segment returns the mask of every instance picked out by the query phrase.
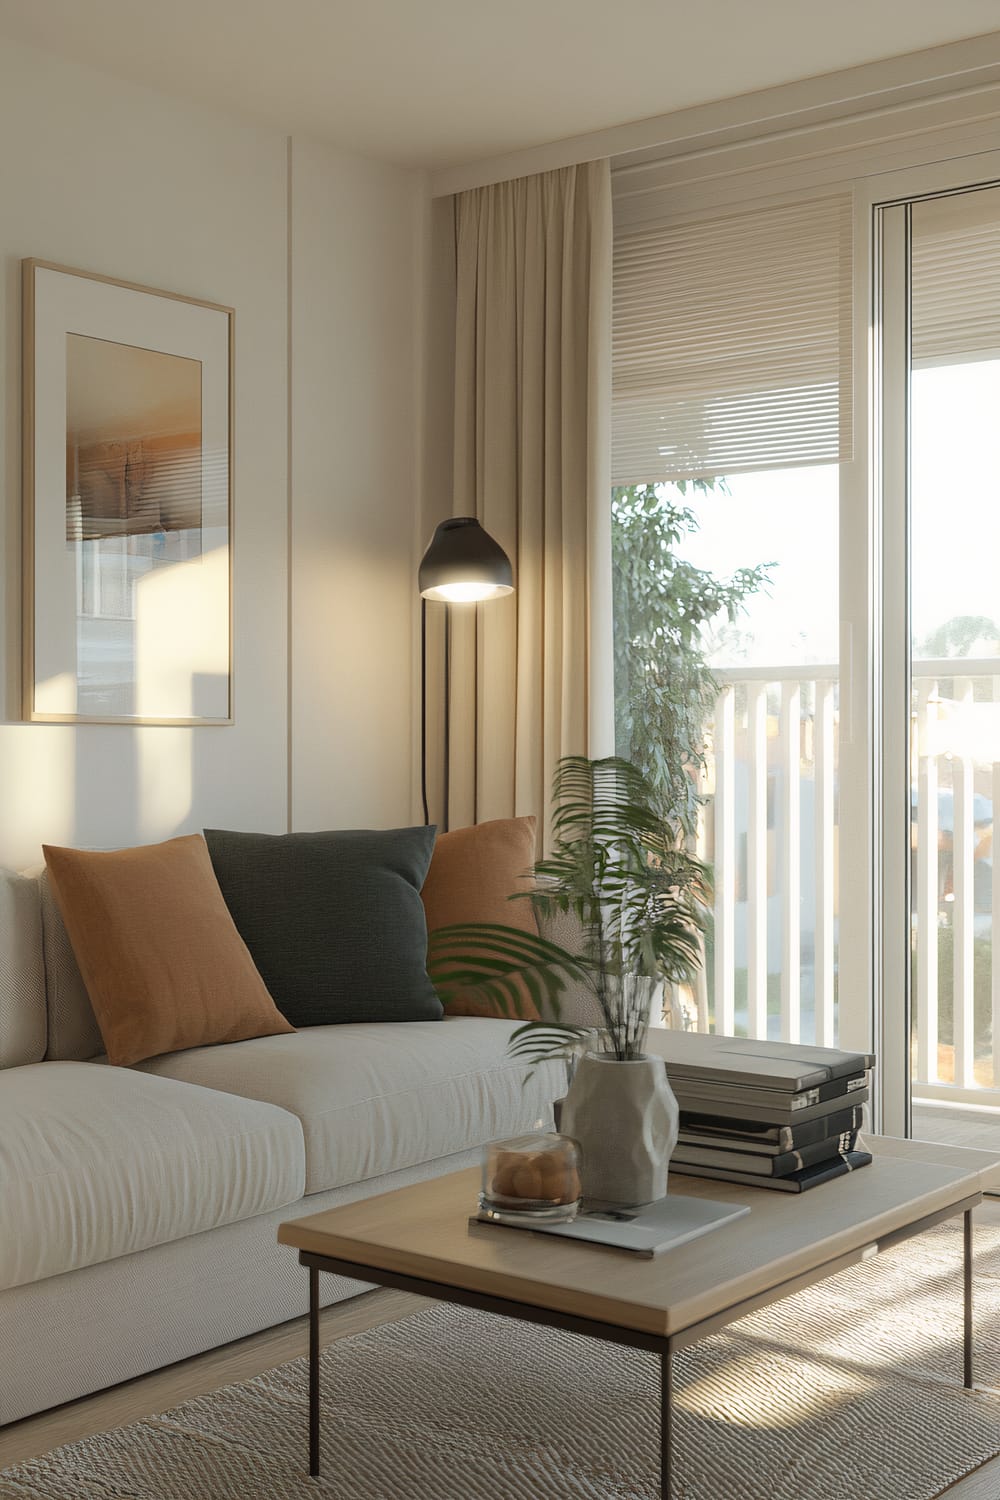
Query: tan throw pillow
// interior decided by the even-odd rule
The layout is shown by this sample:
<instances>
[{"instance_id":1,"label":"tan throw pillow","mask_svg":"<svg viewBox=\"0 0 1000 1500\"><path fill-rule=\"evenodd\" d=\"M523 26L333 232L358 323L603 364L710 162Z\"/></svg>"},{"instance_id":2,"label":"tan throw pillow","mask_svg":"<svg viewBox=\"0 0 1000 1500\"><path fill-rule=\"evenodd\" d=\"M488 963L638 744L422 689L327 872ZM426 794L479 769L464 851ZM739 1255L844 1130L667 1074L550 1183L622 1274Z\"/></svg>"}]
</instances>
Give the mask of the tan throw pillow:
<instances>
[{"instance_id":1,"label":"tan throw pillow","mask_svg":"<svg viewBox=\"0 0 1000 1500\"><path fill-rule=\"evenodd\" d=\"M500 924L537 935L538 927L530 901L508 899L516 891L532 889L536 843L536 818L528 816L486 822L439 835L422 892L429 938L429 950L433 956L433 934L440 928L461 923ZM494 1004L471 992L450 999L444 1008L449 1015L500 1016L508 1014ZM522 993L520 1016L523 1020L540 1020L536 1005L526 993Z\"/></svg>"},{"instance_id":2,"label":"tan throw pillow","mask_svg":"<svg viewBox=\"0 0 1000 1500\"><path fill-rule=\"evenodd\" d=\"M295 1031L275 1006L225 905L203 837L194 834L149 846L105 852L43 846L50 879L111 1063L125 1066L162 1053Z\"/></svg>"}]
</instances>

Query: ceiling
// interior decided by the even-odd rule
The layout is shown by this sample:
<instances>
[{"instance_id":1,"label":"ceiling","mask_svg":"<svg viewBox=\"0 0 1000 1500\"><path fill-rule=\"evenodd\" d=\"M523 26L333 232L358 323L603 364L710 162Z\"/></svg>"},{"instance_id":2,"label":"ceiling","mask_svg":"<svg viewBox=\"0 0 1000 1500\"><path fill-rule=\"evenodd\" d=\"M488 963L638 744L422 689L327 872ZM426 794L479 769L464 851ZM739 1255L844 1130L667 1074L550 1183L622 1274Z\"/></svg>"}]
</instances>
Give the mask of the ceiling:
<instances>
[{"instance_id":1,"label":"ceiling","mask_svg":"<svg viewBox=\"0 0 1000 1500\"><path fill-rule=\"evenodd\" d=\"M996 30L1000 25L999 0L726 0L167 0L0 0L0 35L23 40L119 76L404 165L440 169Z\"/></svg>"}]
</instances>

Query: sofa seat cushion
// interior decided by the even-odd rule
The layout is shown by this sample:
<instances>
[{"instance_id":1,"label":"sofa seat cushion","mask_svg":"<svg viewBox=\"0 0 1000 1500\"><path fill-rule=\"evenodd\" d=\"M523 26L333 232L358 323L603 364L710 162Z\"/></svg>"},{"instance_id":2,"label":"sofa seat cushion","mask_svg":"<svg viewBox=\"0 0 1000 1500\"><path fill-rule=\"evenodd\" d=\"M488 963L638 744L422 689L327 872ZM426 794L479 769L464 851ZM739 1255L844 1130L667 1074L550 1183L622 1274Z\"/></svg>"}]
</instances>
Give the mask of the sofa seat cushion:
<instances>
[{"instance_id":1,"label":"sofa seat cushion","mask_svg":"<svg viewBox=\"0 0 1000 1500\"><path fill-rule=\"evenodd\" d=\"M96 1063L45 1062L5 1071L0 1079L0 1290L22 1285L245 1219L298 1201L304 1188L304 1156L301 1127L297 1118L273 1105Z\"/></svg>"},{"instance_id":2,"label":"sofa seat cushion","mask_svg":"<svg viewBox=\"0 0 1000 1500\"><path fill-rule=\"evenodd\" d=\"M143 1062L142 1070L267 1101L294 1113L301 1119L306 1151L306 1193L314 1193L419 1164L522 1131L541 1119L551 1121L551 1101L565 1091L565 1069L553 1063L539 1068L525 1085L526 1067L506 1056L507 1042L516 1024L506 1020L453 1017L440 1022L353 1024L309 1028L293 1035L261 1038L220 1048L203 1048Z\"/></svg>"}]
</instances>

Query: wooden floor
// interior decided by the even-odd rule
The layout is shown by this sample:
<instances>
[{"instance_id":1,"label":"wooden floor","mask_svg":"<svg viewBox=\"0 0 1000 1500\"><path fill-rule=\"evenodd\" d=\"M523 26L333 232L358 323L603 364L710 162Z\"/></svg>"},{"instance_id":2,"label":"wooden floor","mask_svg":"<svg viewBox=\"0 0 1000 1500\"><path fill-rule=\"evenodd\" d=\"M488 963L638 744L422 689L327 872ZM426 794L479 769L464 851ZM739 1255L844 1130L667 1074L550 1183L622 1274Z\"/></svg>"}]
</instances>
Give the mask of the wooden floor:
<instances>
[{"instance_id":1,"label":"wooden floor","mask_svg":"<svg viewBox=\"0 0 1000 1500\"><path fill-rule=\"evenodd\" d=\"M149 1375L0 1429L0 1470L57 1447L142 1418L218 1388L246 1379L306 1353L307 1324L304 1317ZM321 1337L324 1346L338 1339L415 1313L428 1304L422 1299L398 1291L374 1291L323 1311ZM1000 1494L1000 1458L946 1490L947 1500L996 1500ZM987 1201L977 1212L977 1222L1000 1223L1000 1201Z\"/></svg>"}]
</instances>

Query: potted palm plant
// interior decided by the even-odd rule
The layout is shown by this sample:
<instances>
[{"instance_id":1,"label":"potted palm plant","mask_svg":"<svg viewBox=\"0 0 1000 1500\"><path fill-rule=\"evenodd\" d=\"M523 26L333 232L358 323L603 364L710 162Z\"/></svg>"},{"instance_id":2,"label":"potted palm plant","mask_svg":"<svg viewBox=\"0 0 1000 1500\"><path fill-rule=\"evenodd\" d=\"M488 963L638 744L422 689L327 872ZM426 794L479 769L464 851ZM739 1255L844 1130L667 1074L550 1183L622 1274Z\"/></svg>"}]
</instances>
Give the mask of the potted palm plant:
<instances>
[{"instance_id":1,"label":"potted palm plant","mask_svg":"<svg viewBox=\"0 0 1000 1500\"><path fill-rule=\"evenodd\" d=\"M527 1000L543 1019L526 1021L512 1036L510 1051L534 1064L555 1056L576 1063L560 1123L582 1145L585 1194L617 1203L649 1201L666 1193L666 1165L676 1140L677 1110L662 1059L648 1056L644 1050L653 1007L661 1003L664 985L689 981L699 966L709 895L708 868L689 851L681 822L663 806L652 784L636 767L621 758L566 757L558 764L553 785L553 850L535 865L536 886L512 899L530 899L543 926L558 913L573 914L581 936L578 951L571 951L543 937L498 925L463 925L439 930L432 938L429 962L431 977L442 997L474 988L509 1014L523 1015ZM568 984L583 987L592 996L595 1027L561 1020L560 997Z\"/></svg>"}]
</instances>

